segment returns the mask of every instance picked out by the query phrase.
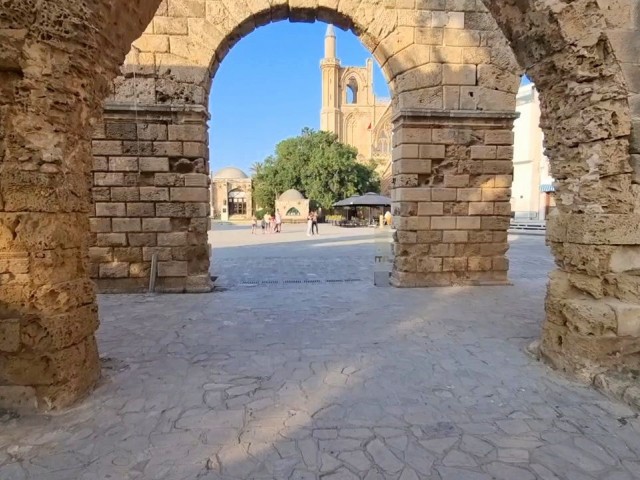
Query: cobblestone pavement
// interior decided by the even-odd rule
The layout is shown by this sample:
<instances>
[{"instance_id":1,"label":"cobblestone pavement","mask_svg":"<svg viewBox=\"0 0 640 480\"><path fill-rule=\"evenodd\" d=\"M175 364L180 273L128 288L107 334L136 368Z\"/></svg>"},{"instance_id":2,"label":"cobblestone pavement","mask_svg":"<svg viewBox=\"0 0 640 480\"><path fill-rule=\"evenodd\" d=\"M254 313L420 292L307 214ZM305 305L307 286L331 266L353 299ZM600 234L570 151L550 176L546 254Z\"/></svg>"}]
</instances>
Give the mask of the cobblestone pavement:
<instances>
[{"instance_id":1,"label":"cobblestone pavement","mask_svg":"<svg viewBox=\"0 0 640 480\"><path fill-rule=\"evenodd\" d=\"M369 231L326 231L326 235L310 240L300 232L251 239L246 228L228 227L214 233L214 270L229 289L208 295L102 296L99 339L104 365L104 378L93 396L68 412L38 417L0 416L0 479L60 480L186 479L467 480L591 479L620 480L640 478L640 421L634 412L586 387L569 381L524 354L524 347L538 335L542 319L545 276L552 263L542 237L512 236L512 287L458 288L418 290L375 288L370 283L374 239ZM305 279L313 272L318 283L283 283L287 280ZM250 283L257 277L279 283ZM350 278L362 281L325 282Z\"/></svg>"}]
</instances>

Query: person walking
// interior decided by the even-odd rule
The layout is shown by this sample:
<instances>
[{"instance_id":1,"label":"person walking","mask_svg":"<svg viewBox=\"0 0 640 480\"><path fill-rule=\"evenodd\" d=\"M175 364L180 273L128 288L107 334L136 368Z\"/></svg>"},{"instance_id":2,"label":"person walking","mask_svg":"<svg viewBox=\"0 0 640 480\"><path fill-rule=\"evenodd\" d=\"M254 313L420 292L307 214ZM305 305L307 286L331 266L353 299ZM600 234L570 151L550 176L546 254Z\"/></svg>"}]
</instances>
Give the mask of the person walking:
<instances>
[{"instance_id":1,"label":"person walking","mask_svg":"<svg viewBox=\"0 0 640 480\"><path fill-rule=\"evenodd\" d=\"M318 215L317 211L313 211L315 212L312 212L312 235L314 232L314 228L315 230L315 234L319 235L318 226Z\"/></svg>"},{"instance_id":2,"label":"person walking","mask_svg":"<svg viewBox=\"0 0 640 480\"><path fill-rule=\"evenodd\" d=\"M307 236L311 236L312 234L312 216L311 211L308 215L307 220Z\"/></svg>"},{"instance_id":3,"label":"person walking","mask_svg":"<svg viewBox=\"0 0 640 480\"><path fill-rule=\"evenodd\" d=\"M253 214L252 217L252 223L251 234L254 235L256 234L257 228L257 218L255 214Z\"/></svg>"},{"instance_id":4,"label":"person walking","mask_svg":"<svg viewBox=\"0 0 640 480\"><path fill-rule=\"evenodd\" d=\"M276 231L277 233L281 233L282 220L281 215L279 210L276 211L275 219Z\"/></svg>"},{"instance_id":5,"label":"person walking","mask_svg":"<svg viewBox=\"0 0 640 480\"><path fill-rule=\"evenodd\" d=\"M273 233L277 233L276 222L276 218L275 216L271 216L270 219L270 232Z\"/></svg>"}]
</instances>

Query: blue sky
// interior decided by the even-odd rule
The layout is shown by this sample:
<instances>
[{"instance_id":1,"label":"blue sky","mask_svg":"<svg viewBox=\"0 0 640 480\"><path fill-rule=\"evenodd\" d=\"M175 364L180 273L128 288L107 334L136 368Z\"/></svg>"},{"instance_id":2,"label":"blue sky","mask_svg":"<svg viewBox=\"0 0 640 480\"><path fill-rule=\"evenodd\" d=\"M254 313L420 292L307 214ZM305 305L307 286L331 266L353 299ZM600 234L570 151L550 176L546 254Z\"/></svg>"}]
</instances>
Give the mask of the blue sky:
<instances>
[{"instance_id":1,"label":"blue sky","mask_svg":"<svg viewBox=\"0 0 640 480\"><path fill-rule=\"evenodd\" d=\"M212 172L229 165L239 167L248 174L250 165L263 160L272 153L276 144L283 139L299 134L303 127L319 128L321 101L320 61L324 53L324 37L327 25L320 22L312 24L279 22L261 27L250 34L235 45L223 61L213 80L210 98L210 159ZM370 54L354 34L336 29L339 56L343 65L364 65ZM376 62L374 84L378 96L389 96L388 87Z\"/></svg>"}]
</instances>

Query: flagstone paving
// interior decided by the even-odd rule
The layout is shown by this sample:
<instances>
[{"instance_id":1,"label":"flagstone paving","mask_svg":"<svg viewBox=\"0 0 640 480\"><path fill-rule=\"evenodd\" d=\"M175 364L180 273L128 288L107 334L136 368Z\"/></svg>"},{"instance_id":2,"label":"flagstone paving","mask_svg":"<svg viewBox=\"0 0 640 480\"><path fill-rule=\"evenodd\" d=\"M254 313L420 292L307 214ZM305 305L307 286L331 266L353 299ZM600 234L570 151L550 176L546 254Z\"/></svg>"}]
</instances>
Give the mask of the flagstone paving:
<instances>
[{"instance_id":1,"label":"flagstone paving","mask_svg":"<svg viewBox=\"0 0 640 480\"><path fill-rule=\"evenodd\" d=\"M329 227L321 237L308 239L299 226L280 236L251 237L246 227L220 227L212 236L215 247L213 268L225 290L206 295L100 296L102 325L99 334L104 377L98 389L86 401L68 411L34 418L0 413L0 479L76 480L181 479L471 480L584 479L621 480L640 478L640 422L637 413L587 387L570 381L525 354L525 346L538 336L542 320L546 275L553 265L542 237L512 236L512 287L461 288L410 290L372 287L373 237L369 230L340 230ZM256 277L273 283L255 282Z\"/></svg>"}]
</instances>

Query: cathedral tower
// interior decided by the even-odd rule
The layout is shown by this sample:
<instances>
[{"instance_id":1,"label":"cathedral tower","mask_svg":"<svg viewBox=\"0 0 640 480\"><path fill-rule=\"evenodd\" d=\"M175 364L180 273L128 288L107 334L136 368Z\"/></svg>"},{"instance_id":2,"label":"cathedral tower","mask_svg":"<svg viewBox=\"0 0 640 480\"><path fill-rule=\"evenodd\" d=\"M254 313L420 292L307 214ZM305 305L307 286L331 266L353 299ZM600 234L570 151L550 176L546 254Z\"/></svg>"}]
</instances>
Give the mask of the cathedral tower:
<instances>
[{"instance_id":1,"label":"cathedral tower","mask_svg":"<svg viewBox=\"0 0 640 480\"><path fill-rule=\"evenodd\" d=\"M325 55L321 62L322 80L322 99L321 122L321 130L339 133L341 118L340 109L340 91L339 87L340 79L340 62L337 58L337 49L335 32L333 25L329 25L325 37Z\"/></svg>"}]
</instances>

